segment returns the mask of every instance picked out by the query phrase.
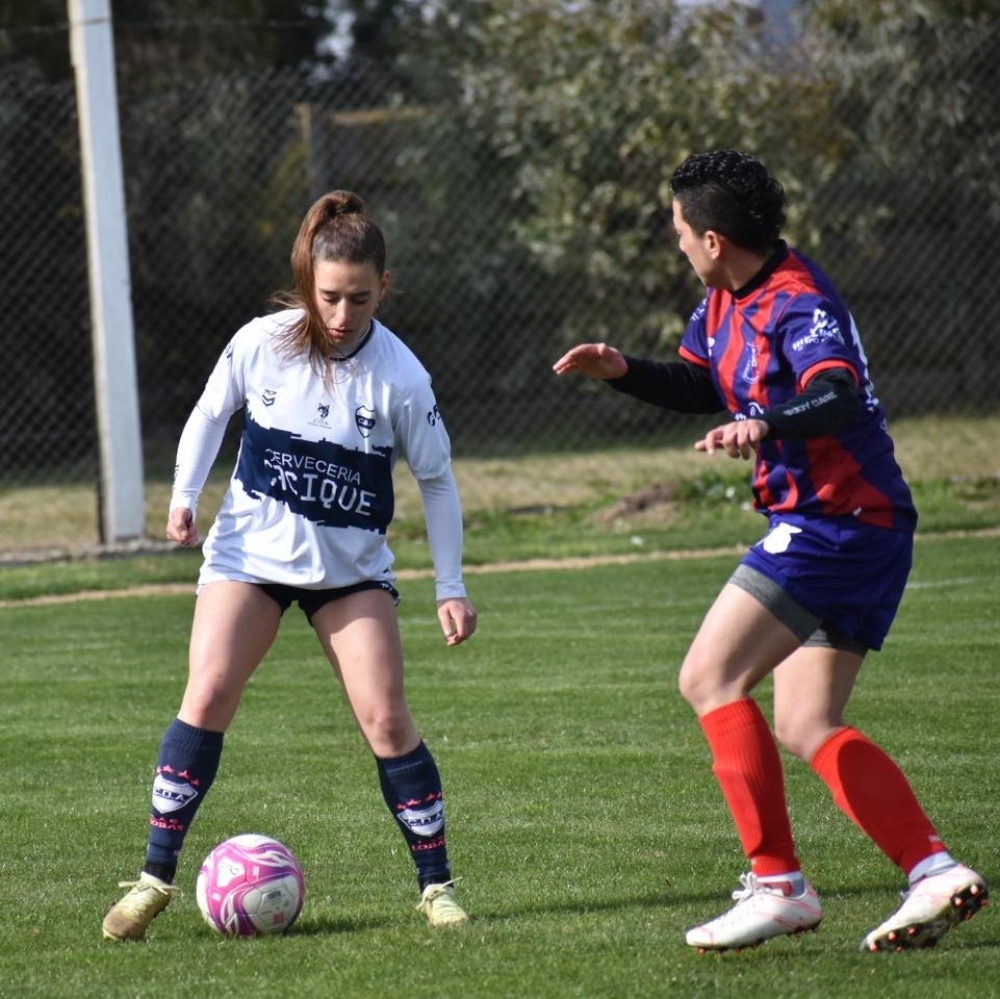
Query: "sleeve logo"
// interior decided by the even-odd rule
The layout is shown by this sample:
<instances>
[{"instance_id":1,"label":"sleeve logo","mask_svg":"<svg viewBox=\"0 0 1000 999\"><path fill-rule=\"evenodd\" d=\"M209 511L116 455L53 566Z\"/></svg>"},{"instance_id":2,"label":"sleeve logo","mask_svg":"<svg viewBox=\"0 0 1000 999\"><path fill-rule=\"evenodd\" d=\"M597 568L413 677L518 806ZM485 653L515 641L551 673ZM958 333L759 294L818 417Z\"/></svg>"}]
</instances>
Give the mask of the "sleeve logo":
<instances>
[{"instance_id":1,"label":"sleeve logo","mask_svg":"<svg viewBox=\"0 0 1000 999\"><path fill-rule=\"evenodd\" d=\"M808 333L792 341L792 351L800 352L810 346L833 340L844 345L844 338L839 325L833 317L823 309L818 308L814 310L812 325Z\"/></svg>"}]
</instances>

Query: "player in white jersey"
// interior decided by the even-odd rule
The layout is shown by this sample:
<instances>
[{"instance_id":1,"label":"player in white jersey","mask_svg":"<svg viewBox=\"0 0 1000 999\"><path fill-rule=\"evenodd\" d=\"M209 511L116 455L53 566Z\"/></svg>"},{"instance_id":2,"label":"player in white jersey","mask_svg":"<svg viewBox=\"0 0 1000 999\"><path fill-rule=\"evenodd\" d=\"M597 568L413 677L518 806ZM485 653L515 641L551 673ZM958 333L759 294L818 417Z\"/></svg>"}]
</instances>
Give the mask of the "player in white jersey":
<instances>
[{"instance_id":1,"label":"player in white jersey","mask_svg":"<svg viewBox=\"0 0 1000 999\"><path fill-rule=\"evenodd\" d=\"M166 536L187 547L200 543L196 505L232 415L243 410L243 435L230 487L204 543L189 653L189 675L179 712L162 739L153 787L146 858L139 879L103 919L104 937L115 940L138 940L175 891L173 883L184 837L217 772L225 732L235 715L244 687L276 637L283 612L295 600L305 612L344 690L361 732L375 757L383 795L412 853L421 894L419 908L433 925L461 925L469 919L455 895L446 847L442 785L434 760L419 734L404 695L402 649L395 607L398 598L386 534L393 515L392 467L403 456L420 488L435 571L438 616L447 645L456 646L471 636L478 620L462 580L462 513L451 465L449 440L425 369L401 340L373 316L389 285L384 238L357 195L338 190L319 199L306 214L291 254L295 288L277 299L288 308L244 325L227 345L181 435Z\"/></svg>"}]
</instances>

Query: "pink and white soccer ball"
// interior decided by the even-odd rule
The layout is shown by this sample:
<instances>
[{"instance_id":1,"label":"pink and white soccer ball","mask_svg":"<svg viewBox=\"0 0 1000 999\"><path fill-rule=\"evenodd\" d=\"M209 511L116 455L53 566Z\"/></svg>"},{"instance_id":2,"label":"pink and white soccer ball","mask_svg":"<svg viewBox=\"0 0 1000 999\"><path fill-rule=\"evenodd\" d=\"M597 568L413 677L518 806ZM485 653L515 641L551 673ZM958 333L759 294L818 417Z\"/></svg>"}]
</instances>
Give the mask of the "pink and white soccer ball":
<instances>
[{"instance_id":1,"label":"pink and white soccer ball","mask_svg":"<svg viewBox=\"0 0 1000 999\"><path fill-rule=\"evenodd\" d=\"M220 934L241 937L280 933L288 929L300 914L305 896L305 885L301 866L292 851L278 840L258 834L241 834L222 842L207 855L201 867L196 886L197 903L206 922Z\"/></svg>"}]
</instances>

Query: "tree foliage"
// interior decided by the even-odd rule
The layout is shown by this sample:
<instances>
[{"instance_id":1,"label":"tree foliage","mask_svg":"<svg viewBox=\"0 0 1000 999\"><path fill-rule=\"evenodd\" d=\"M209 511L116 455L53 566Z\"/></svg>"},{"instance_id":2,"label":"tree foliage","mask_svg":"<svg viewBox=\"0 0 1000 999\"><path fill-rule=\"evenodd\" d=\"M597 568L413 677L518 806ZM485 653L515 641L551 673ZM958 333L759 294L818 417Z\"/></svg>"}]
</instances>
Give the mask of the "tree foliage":
<instances>
[{"instance_id":1,"label":"tree foliage","mask_svg":"<svg viewBox=\"0 0 1000 999\"><path fill-rule=\"evenodd\" d=\"M760 155L786 179L793 193L836 162L839 146L838 131L818 127L830 97L825 86L775 54L761 18L744 4L733 2L698 9L666 0L618 0L549 4L526 0L497 0L480 4L453 11L462 108L473 130L491 136L501 164L515 176L514 193L527 210L517 214L515 234L552 274L575 273L585 277L572 312L566 319L567 337L609 338L647 349L678 337L688 306L695 301L686 266L678 259L669 222L669 175L690 151L716 147L740 147Z\"/></svg>"},{"instance_id":2,"label":"tree foliage","mask_svg":"<svg viewBox=\"0 0 1000 999\"><path fill-rule=\"evenodd\" d=\"M970 330L994 328L1000 317L994 298L981 293L995 281L993 257L981 249L1000 237L1000 106L996 101L995 54L1000 43L1000 2L987 0L812 0L804 5L804 44L816 76L827 81L834 98L830 108L848 139L849 154L838 174L816 193L827 209L827 229L845 237L843 259L845 278L857 289L856 308L878 335L868 337L869 356L897 374L930 362L956 365L949 378L964 401L988 404L995 394L989 373L1000 358L991 340L975 358L955 361L954 344L967 338ZM893 351L888 333L895 329L920 331L926 353ZM847 194L864 201L865 211L849 211ZM919 394L904 392L914 406Z\"/></svg>"},{"instance_id":3,"label":"tree foliage","mask_svg":"<svg viewBox=\"0 0 1000 999\"><path fill-rule=\"evenodd\" d=\"M120 66L127 72L201 74L293 67L310 68L328 60L320 45L333 28L322 4L305 0L215 0L209 7L199 0L112 0L116 54Z\"/></svg>"},{"instance_id":4,"label":"tree foliage","mask_svg":"<svg viewBox=\"0 0 1000 999\"><path fill-rule=\"evenodd\" d=\"M314 66L329 61L322 44L333 28L325 3L308 0L218 0L207 6L200 0L110 0L117 68L121 77L206 74L295 66ZM0 53L8 63L29 64L47 80L61 80L73 77L69 53L69 14L67 0L0 0Z\"/></svg>"},{"instance_id":5,"label":"tree foliage","mask_svg":"<svg viewBox=\"0 0 1000 999\"><path fill-rule=\"evenodd\" d=\"M993 0L813 0L806 5L804 28L816 71L836 85L835 114L850 125L857 148L865 150L880 166L908 184L919 185L947 183L983 197L1000 220L1000 176L995 168L1000 156L1000 107L996 99L995 62L1000 33L1000 3Z\"/></svg>"}]
</instances>

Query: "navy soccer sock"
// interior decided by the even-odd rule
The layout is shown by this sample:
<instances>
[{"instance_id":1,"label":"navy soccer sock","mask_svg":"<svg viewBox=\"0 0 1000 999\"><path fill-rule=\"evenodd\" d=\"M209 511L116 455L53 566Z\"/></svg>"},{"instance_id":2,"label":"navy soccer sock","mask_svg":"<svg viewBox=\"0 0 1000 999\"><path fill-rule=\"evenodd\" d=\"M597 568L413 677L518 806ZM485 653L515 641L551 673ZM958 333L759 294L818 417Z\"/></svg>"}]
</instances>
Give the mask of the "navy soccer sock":
<instances>
[{"instance_id":1,"label":"navy soccer sock","mask_svg":"<svg viewBox=\"0 0 1000 999\"><path fill-rule=\"evenodd\" d=\"M205 730L175 719L168 728L161 743L153 786L149 833L144 871L169 882L173 880L183 842L192 821L217 772L223 747L223 733Z\"/></svg>"},{"instance_id":2,"label":"navy soccer sock","mask_svg":"<svg viewBox=\"0 0 1000 999\"><path fill-rule=\"evenodd\" d=\"M423 741L416 748L406 755L389 759L376 757L382 792L387 805L399 824L416 866L419 885L422 889L429 884L440 884L451 880L445 833L444 798L440 776L435 761Z\"/></svg>"}]
</instances>

